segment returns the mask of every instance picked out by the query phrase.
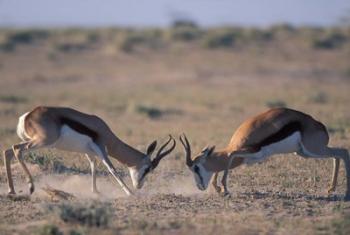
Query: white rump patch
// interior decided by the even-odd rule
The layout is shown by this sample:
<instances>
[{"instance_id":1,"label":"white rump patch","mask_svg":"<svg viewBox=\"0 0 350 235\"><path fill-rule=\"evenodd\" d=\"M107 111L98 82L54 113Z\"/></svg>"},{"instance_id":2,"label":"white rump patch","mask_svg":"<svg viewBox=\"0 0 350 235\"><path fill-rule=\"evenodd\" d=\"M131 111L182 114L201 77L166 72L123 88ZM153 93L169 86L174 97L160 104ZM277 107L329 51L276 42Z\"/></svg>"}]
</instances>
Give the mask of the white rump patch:
<instances>
[{"instance_id":1,"label":"white rump patch","mask_svg":"<svg viewBox=\"0 0 350 235\"><path fill-rule=\"evenodd\" d=\"M300 149L301 140L301 136L300 132L294 132L293 134L282 140L266 146L262 147L260 151L256 153L252 154L247 154L246 157L244 156L241 157L245 157L244 162L246 164L252 164L263 161L264 160L268 157L275 154L291 153L298 152Z\"/></svg>"},{"instance_id":2,"label":"white rump patch","mask_svg":"<svg viewBox=\"0 0 350 235\"><path fill-rule=\"evenodd\" d=\"M30 113L28 112L19 117L18 123L17 126L17 135L24 141L26 141L30 139L30 136L26 133L25 128L25 117Z\"/></svg>"}]
</instances>

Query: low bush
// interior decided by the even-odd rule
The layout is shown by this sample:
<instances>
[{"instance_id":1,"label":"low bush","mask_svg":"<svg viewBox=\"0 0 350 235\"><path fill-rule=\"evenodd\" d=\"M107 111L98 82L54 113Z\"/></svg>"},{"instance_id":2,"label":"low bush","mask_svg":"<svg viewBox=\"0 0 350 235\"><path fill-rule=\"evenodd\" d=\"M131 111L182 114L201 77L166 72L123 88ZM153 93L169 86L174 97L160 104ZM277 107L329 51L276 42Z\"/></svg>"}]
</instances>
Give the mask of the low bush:
<instances>
[{"instance_id":1,"label":"low bush","mask_svg":"<svg viewBox=\"0 0 350 235\"><path fill-rule=\"evenodd\" d=\"M204 47L212 49L217 48L221 48L232 47L234 46L235 38L235 33L230 31L222 31L220 32L208 32L203 38L202 44Z\"/></svg>"},{"instance_id":2,"label":"low bush","mask_svg":"<svg viewBox=\"0 0 350 235\"><path fill-rule=\"evenodd\" d=\"M90 202L86 203L77 203L65 203L57 205L48 205L47 210L57 215L63 222L68 223L76 223L92 227L104 227L108 226L109 220L111 213L110 206L105 203Z\"/></svg>"}]
</instances>

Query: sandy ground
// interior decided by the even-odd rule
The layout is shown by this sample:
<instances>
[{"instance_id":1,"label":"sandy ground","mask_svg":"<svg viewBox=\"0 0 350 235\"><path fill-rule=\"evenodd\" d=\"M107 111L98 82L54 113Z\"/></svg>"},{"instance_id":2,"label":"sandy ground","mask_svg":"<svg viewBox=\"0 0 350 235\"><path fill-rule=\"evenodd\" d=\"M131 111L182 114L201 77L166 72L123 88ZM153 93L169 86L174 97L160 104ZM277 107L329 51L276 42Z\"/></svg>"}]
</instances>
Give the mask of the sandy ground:
<instances>
[{"instance_id":1,"label":"sandy ground","mask_svg":"<svg viewBox=\"0 0 350 235\"><path fill-rule=\"evenodd\" d=\"M349 72L349 42L340 48L329 50L313 49L300 32L294 31L289 35L281 34L280 38L260 44L246 43L233 48L212 50L202 48L194 43L189 45L179 42L158 50L137 48L129 54L116 49L113 31L106 30L86 48L78 51L59 51L56 43L70 43L73 38L89 38L87 33L73 30L29 43L17 45L14 51L0 53L0 149L4 150L19 141L15 128L20 115L38 105L68 106L102 117L122 140L142 151L155 139L162 143L170 133L177 138L183 131L189 136L194 155L207 145L216 145L217 149L225 147L234 131L242 121L274 105L283 105L306 112L325 123L330 133L330 145L350 149ZM97 196L90 193L89 165L86 159L78 154L52 150L40 150L37 154L48 160L43 162L26 157L32 173L36 184L36 192L29 198L22 171L15 160L12 165L18 197L7 197L6 179L2 161L0 161L0 234L60 234L55 228L66 234L301 234L350 234L350 202L343 202L346 183L343 164L341 165L337 191L327 196L327 189L331 178L332 160L310 160L289 154L273 157L261 164L237 168L230 173L229 188L232 194L232 198L222 198L210 190L203 192L197 189L190 171L186 168L182 146L178 143L176 149L162 161L154 172L148 176L144 186L134 197L126 197L101 164L97 167L99 171L98 186L102 194ZM72 213L91 204L108 214L108 226L90 226L74 220L65 221L59 213L47 208L65 208L60 212ZM47 185L75 195L71 201L53 200L41 189ZM53 169L56 162L70 169L77 169L76 173L57 173ZM127 183L131 185L127 170L116 161L112 161L119 171L123 171ZM93 212L89 208L83 218L88 218ZM93 219L99 218L100 214L92 214Z\"/></svg>"}]
</instances>

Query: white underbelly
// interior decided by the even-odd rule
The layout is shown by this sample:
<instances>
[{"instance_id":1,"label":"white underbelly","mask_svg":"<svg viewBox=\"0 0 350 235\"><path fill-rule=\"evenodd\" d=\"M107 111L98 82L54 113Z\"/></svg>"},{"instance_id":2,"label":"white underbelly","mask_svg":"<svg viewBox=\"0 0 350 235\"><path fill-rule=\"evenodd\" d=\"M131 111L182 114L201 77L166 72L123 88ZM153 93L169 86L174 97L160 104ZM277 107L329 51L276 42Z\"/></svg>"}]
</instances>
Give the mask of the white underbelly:
<instances>
[{"instance_id":1,"label":"white underbelly","mask_svg":"<svg viewBox=\"0 0 350 235\"><path fill-rule=\"evenodd\" d=\"M260 162L264 160L268 157L275 154L291 153L298 152L300 149L301 136L300 132L294 132L293 134L282 140L266 146L262 147L260 151L245 158L244 163L248 164L252 164L258 162Z\"/></svg>"},{"instance_id":2,"label":"white underbelly","mask_svg":"<svg viewBox=\"0 0 350 235\"><path fill-rule=\"evenodd\" d=\"M61 133L59 138L57 140L52 147L63 150L74 152L87 153L91 152L91 145L95 145L93 141L89 136L81 134L73 129L66 125L63 125L61 129Z\"/></svg>"}]
</instances>

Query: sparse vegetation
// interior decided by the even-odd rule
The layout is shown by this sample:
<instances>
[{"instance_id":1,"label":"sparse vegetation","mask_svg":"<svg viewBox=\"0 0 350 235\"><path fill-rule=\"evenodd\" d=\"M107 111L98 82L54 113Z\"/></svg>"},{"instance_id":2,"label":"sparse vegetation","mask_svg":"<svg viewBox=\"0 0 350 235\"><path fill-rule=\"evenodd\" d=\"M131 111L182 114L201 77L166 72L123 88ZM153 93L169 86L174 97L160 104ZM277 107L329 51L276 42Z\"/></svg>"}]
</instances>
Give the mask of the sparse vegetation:
<instances>
[{"instance_id":1,"label":"sparse vegetation","mask_svg":"<svg viewBox=\"0 0 350 235\"><path fill-rule=\"evenodd\" d=\"M161 117L164 113L163 111L158 108L152 106L146 105L137 105L136 108L136 112L140 113L141 114L145 115L152 119L156 119Z\"/></svg>"},{"instance_id":2,"label":"sparse vegetation","mask_svg":"<svg viewBox=\"0 0 350 235\"><path fill-rule=\"evenodd\" d=\"M286 24L276 25L266 28L223 27L211 28L202 28L191 21L175 21L172 27L166 28L149 28L143 29L121 28L97 29L83 29L41 30L0 30L0 52L12 52L19 44L27 46L38 40L53 42L53 49L60 52L67 53L71 53L83 51L89 49L97 50L96 44L113 43L117 49L127 53L133 52L136 48L143 47L156 51L173 47L179 41L191 45L197 45L204 48L212 49L229 48L234 47L238 44L244 48L249 48L256 44L268 42L272 44L277 43L287 44L289 40L293 41L295 47L303 47L305 41L309 42L307 50L319 50L343 48L350 44L350 34L346 29L337 27L329 28L303 27L296 27Z\"/></svg>"},{"instance_id":3,"label":"sparse vegetation","mask_svg":"<svg viewBox=\"0 0 350 235\"><path fill-rule=\"evenodd\" d=\"M46 153L47 154L42 154L35 152L30 152L27 157L27 161L33 164L39 165L40 168L45 171L53 173L61 174L65 173L84 174L89 174L91 169L87 168L89 167L82 169L74 165L72 166L66 166L62 160L58 159L55 155L50 152ZM105 175L108 173L103 169L99 170L98 168L97 173L99 175Z\"/></svg>"},{"instance_id":4,"label":"sparse vegetation","mask_svg":"<svg viewBox=\"0 0 350 235\"><path fill-rule=\"evenodd\" d=\"M277 99L275 100L270 100L266 101L266 106L269 108L276 108L283 107L287 107L287 103L286 105L285 101Z\"/></svg>"},{"instance_id":5,"label":"sparse vegetation","mask_svg":"<svg viewBox=\"0 0 350 235\"><path fill-rule=\"evenodd\" d=\"M92 227L105 227L108 225L110 216L111 216L111 212L108 205L96 202L94 203L83 203L81 204L77 203L71 204L73 203L65 203L57 205L50 205L46 208L50 211L56 213L61 220L66 223L75 223Z\"/></svg>"},{"instance_id":6,"label":"sparse vegetation","mask_svg":"<svg viewBox=\"0 0 350 235\"><path fill-rule=\"evenodd\" d=\"M309 97L309 99L312 103L323 104L327 103L329 99L326 93L321 91L319 92L317 92L313 94Z\"/></svg>"},{"instance_id":7,"label":"sparse vegetation","mask_svg":"<svg viewBox=\"0 0 350 235\"><path fill-rule=\"evenodd\" d=\"M222 30L208 32L203 38L203 42L202 43L204 47L209 48L220 48L233 47L236 39L236 34L235 30L229 29L220 29Z\"/></svg>"},{"instance_id":8,"label":"sparse vegetation","mask_svg":"<svg viewBox=\"0 0 350 235\"><path fill-rule=\"evenodd\" d=\"M342 32L336 31L333 31L329 32L325 35L319 38L317 38L313 39L312 44L313 47L317 49L333 49L340 48L348 39Z\"/></svg>"},{"instance_id":9,"label":"sparse vegetation","mask_svg":"<svg viewBox=\"0 0 350 235\"><path fill-rule=\"evenodd\" d=\"M62 233L57 226L52 224L47 224L43 226L38 229L37 232L38 235L63 235L63 231Z\"/></svg>"},{"instance_id":10,"label":"sparse vegetation","mask_svg":"<svg viewBox=\"0 0 350 235\"><path fill-rule=\"evenodd\" d=\"M27 102L27 98L25 97L14 95L0 95L0 102L9 103L17 104L19 103L23 103Z\"/></svg>"},{"instance_id":11,"label":"sparse vegetation","mask_svg":"<svg viewBox=\"0 0 350 235\"><path fill-rule=\"evenodd\" d=\"M0 49L1 72L0 79L0 145L1 151L20 141L16 135L17 117L38 105L68 106L103 117L116 135L129 144L143 151L152 140L157 139L159 147L169 133L176 137L185 131L191 142L193 157L206 145L216 145L217 150L225 147L235 129L244 120L271 107L287 106L310 114L327 125L330 135L330 145L350 149L349 79L346 75L349 68L349 32L344 28L295 27L287 25L263 28L225 27L205 28L184 21L166 29L142 28L61 29L47 30L47 36L33 38L26 42L25 37L10 41L8 36L22 30L0 30L0 44L13 43L13 51ZM89 163L82 154L51 150L40 150L25 154L24 159L33 176L36 188L30 197L22 169L16 160L11 161L17 196L7 197L6 172L0 171L1 190L0 201L0 234L38 234L45 224L49 233L111 234L229 234L233 231L238 234L333 234L347 230L349 202L343 202L346 183L344 167L341 162L337 191L328 196L326 191L331 179L332 160L315 160L289 155L272 157L262 164L238 168L230 173L229 187L233 197L224 199L209 192L199 191L194 184L192 174L185 166L184 152L178 142L175 151L163 160L155 171L148 175L143 188L132 197L126 197L118 185L114 184L102 162L97 160L97 186L101 195L92 195ZM64 206L61 200L53 203L42 188L46 184L75 196ZM332 49L315 48L311 41L339 34L346 38ZM131 187L128 168L112 159L113 164ZM55 45L66 45L83 49L58 49ZM204 42L211 36L215 47L208 47ZM52 210L41 209L48 204L52 206ZM126 43L126 51L122 51L122 44ZM105 53L107 47L111 53Z\"/></svg>"}]
</instances>

